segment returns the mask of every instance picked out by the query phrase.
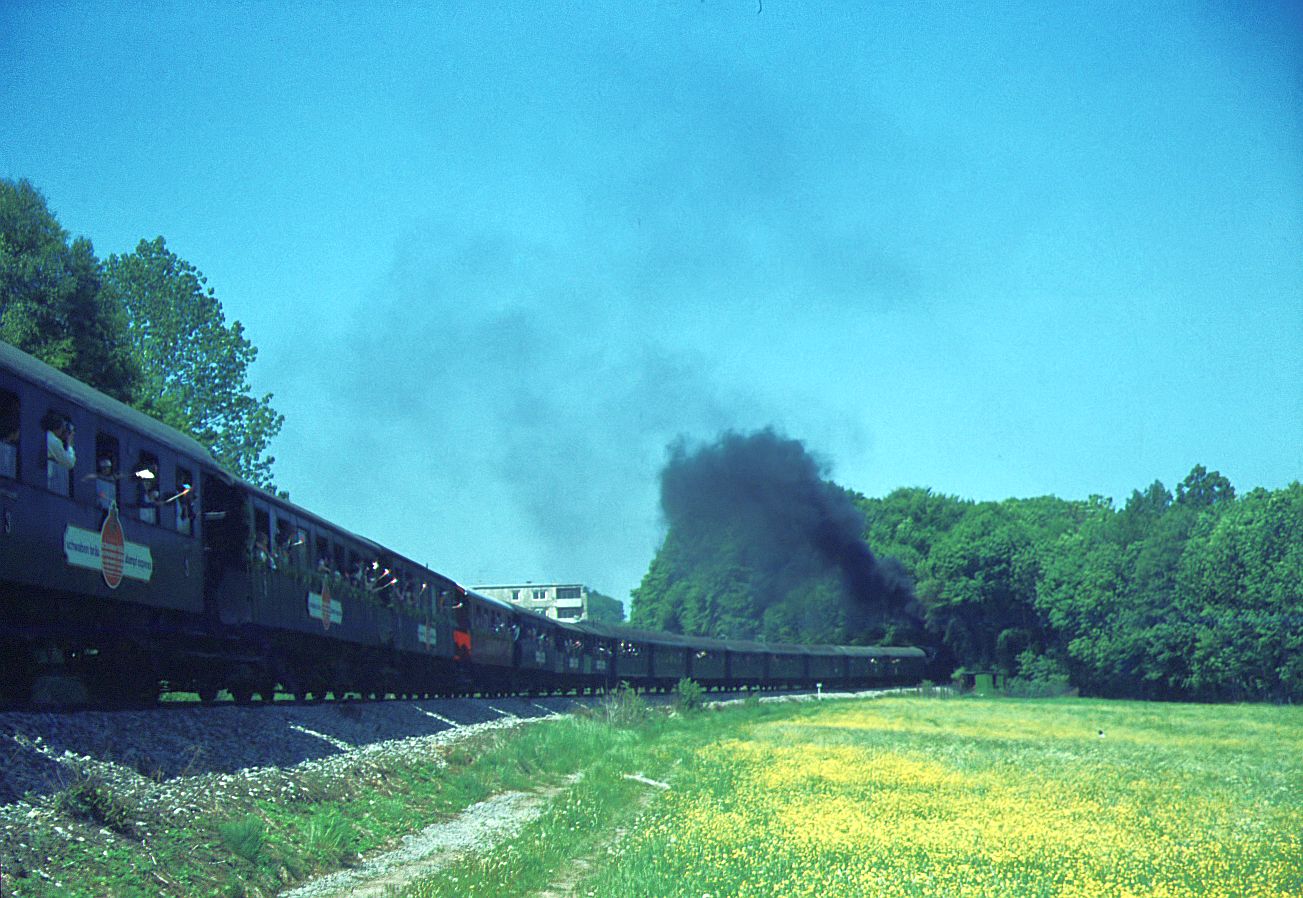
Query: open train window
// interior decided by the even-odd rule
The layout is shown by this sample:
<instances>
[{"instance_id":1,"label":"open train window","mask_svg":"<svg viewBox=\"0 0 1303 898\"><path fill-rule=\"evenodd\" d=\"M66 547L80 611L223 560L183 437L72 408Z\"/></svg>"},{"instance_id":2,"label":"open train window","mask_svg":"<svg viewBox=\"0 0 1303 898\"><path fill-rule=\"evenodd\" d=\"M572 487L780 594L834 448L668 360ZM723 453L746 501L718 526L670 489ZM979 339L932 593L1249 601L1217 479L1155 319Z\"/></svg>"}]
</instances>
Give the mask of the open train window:
<instances>
[{"instance_id":1,"label":"open train window","mask_svg":"<svg viewBox=\"0 0 1303 898\"><path fill-rule=\"evenodd\" d=\"M16 394L0 389L0 477L17 479L18 475L19 444L20 430L20 403Z\"/></svg>"},{"instance_id":2,"label":"open train window","mask_svg":"<svg viewBox=\"0 0 1303 898\"><path fill-rule=\"evenodd\" d=\"M167 501L176 507L176 528L178 532L188 536L193 536L193 524L196 511L195 496L192 471L178 466L175 473L175 494Z\"/></svg>"},{"instance_id":3,"label":"open train window","mask_svg":"<svg viewBox=\"0 0 1303 898\"><path fill-rule=\"evenodd\" d=\"M132 470L132 477L135 485L138 516L141 521L150 524L157 524L159 520L159 510L161 503L160 469L158 457L149 451L141 451Z\"/></svg>"},{"instance_id":4,"label":"open train window","mask_svg":"<svg viewBox=\"0 0 1303 898\"><path fill-rule=\"evenodd\" d=\"M255 507L254 518L254 562L269 567L273 566L270 537L270 512L261 508Z\"/></svg>"},{"instance_id":5,"label":"open train window","mask_svg":"<svg viewBox=\"0 0 1303 898\"><path fill-rule=\"evenodd\" d=\"M97 506L106 511L115 503L120 501L118 489L120 466L119 444L117 438L104 432L97 432L96 437L95 466L95 489Z\"/></svg>"},{"instance_id":6,"label":"open train window","mask_svg":"<svg viewBox=\"0 0 1303 898\"><path fill-rule=\"evenodd\" d=\"M288 533L289 540L287 544L289 558L291 565L306 570L308 566L309 548L307 532L300 527L295 527L292 532Z\"/></svg>"},{"instance_id":7,"label":"open train window","mask_svg":"<svg viewBox=\"0 0 1303 898\"><path fill-rule=\"evenodd\" d=\"M331 550L329 540L323 536L317 536L315 543L315 560L316 570L320 573L329 573L332 571L333 559L333 554Z\"/></svg>"},{"instance_id":8,"label":"open train window","mask_svg":"<svg viewBox=\"0 0 1303 898\"><path fill-rule=\"evenodd\" d=\"M74 429L70 419L66 414L50 408L42 419L44 445L42 449L45 458L47 478L47 489L61 496L72 497L72 475L75 464L75 440Z\"/></svg>"}]
</instances>

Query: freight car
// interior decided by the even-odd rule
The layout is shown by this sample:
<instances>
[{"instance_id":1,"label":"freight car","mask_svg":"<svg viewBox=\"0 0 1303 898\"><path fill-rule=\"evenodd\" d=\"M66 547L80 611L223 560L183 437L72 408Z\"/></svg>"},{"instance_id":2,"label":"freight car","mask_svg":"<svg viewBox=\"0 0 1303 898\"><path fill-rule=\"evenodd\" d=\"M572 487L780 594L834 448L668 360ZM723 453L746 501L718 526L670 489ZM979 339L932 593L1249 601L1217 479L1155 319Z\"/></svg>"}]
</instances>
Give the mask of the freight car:
<instances>
[{"instance_id":1,"label":"freight car","mask_svg":"<svg viewBox=\"0 0 1303 898\"><path fill-rule=\"evenodd\" d=\"M463 588L450 578L226 472L199 442L0 342L0 705L110 706L154 702L163 691L189 691L210 702L225 689L240 703L286 691L304 700L348 694L368 696L607 690L622 681L642 689L667 689L686 676L710 688L878 685L918 681L925 655L913 648L794 646L713 640L596 624L560 622Z\"/></svg>"}]
</instances>

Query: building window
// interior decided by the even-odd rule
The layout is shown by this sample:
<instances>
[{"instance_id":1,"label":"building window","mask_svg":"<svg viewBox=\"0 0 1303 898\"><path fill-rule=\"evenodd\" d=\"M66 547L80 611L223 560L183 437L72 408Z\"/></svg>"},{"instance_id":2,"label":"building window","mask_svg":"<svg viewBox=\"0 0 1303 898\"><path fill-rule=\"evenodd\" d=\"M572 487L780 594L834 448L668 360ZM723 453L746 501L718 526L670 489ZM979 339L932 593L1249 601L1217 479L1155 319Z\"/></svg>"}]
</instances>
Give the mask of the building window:
<instances>
[{"instance_id":1,"label":"building window","mask_svg":"<svg viewBox=\"0 0 1303 898\"><path fill-rule=\"evenodd\" d=\"M519 602L521 590L517 589L513 589L511 592L511 598L513 602Z\"/></svg>"},{"instance_id":2,"label":"building window","mask_svg":"<svg viewBox=\"0 0 1303 898\"><path fill-rule=\"evenodd\" d=\"M557 587L556 594L557 599L578 599L582 598L582 594L581 587L577 586L567 586L565 587Z\"/></svg>"},{"instance_id":3,"label":"building window","mask_svg":"<svg viewBox=\"0 0 1303 898\"><path fill-rule=\"evenodd\" d=\"M547 593L546 589L533 589L533 599L542 601L547 599Z\"/></svg>"},{"instance_id":4,"label":"building window","mask_svg":"<svg viewBox=\"0 0 1303 898\"><path fill-rule=\"evenodd\" d=\"M582 609L578 607L557 607L557 619L575 619L581 616Z\"/></svg>"}]
</instances>

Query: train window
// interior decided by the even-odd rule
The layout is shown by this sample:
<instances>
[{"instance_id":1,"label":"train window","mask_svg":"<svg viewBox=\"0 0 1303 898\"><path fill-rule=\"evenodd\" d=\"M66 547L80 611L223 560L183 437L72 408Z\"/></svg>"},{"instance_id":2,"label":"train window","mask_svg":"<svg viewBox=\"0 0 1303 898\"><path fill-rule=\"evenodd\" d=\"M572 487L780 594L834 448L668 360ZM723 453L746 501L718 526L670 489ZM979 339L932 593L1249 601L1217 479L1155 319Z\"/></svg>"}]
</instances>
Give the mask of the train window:
<instances>
[{"instance_id":1,"label":"train window","mask_svg":"<svg viewBox=\"0 0 1303 898\"><path fill-rule=\"evenodd\" d=\"M347 573L346 560L346 552L344 546L336 543L333 547L333 554L332 569L335 573L343 575Z\"/></svg>"},{"instance_id":2,"label":"train window","mask_svg":"<svg viewBox=\"0 0 1303 898\"><path fill-rule=\"evenodd\" d=\"M269 512L260 508L255 508L254 517L254 561L264 566L274 567L271 550L271 537L270 532L271 520Z\"/></svg>"},{"instance_id":3,"label":"train window","mask_svg":"<svg viewBox=\"0 0 1303 898\"><path fill-rule=\"evenodd\" d=\"M96 432L96 465L94 474L97 506L107 511L112 505L120 501L118 487L120 468L118 440L113 435L102 432Z\"/></svg>"},{"instance_id":4,"label":"train window","mask_svg":"<svg viewBox=\"0 0 1303 898\"><path fill-rule=\"evenodd\" d=\"M72 473L75 466L75 436L73 426L68 416L50 408L42 419L42 427L45 432L45 451L47 478L47 489L57 494L70 497L72 493Z\"/></svg>"},{"instance_id":5,"label":"train window","mask_svg":"<svg viewBox=\"0 0 1303 898\"><path fill-rule=\"evenodd\" d=\"M18 396L8 391L0 390L0 477L17 479L18 471L20 424L20 404Z\"/></svg>"},{"instance_id":6,"label":"train window","mask_svg":"<svg viewBox=\"0 0 1303 898\"><path fill-rule=\"evenodd\" d=\"M308 537L306 531L299 527L295 527L292 531L286 530L287 541L286 546L290 564L301 569L306 569L308 565Z\"/></svg>"},{"instance_id":7,"label":"train window","mask_svg":"<svg viewBox=\"0 0 1303 898\"><path fill-rule=\"evenodd\" d=\"M316 568L319 573L329 573L332 569L332 559L333 557L328 539L323 536L318 536L315 545Z\"/></svg>"},{"instance_id":8,"label":"train window","mask_svg":"<svg viewBox=\"0 0 1303 898\"><path fill-rule=\"evenodd\" d=\"M132 470L132 474L136 487L136 500L139 519L145 523L157 524L159 520L159 509L161 505L161 499L159 474L160 470L157 455L143 450L139 455L136 463Z\"/></svg>"},{"instance_id":9,"label":"train window","mask_svg":"<svg viewBox=\"0 0 1303 898\"><path fill-rule=\"evenodd\" d=\"M176 506L176 528L178 532L193 537L193 525L195 514L195 495L193 485L193 476L190 470L177 466L175 474L175 494L167 501Z\"/></svg>"}]
</instances>

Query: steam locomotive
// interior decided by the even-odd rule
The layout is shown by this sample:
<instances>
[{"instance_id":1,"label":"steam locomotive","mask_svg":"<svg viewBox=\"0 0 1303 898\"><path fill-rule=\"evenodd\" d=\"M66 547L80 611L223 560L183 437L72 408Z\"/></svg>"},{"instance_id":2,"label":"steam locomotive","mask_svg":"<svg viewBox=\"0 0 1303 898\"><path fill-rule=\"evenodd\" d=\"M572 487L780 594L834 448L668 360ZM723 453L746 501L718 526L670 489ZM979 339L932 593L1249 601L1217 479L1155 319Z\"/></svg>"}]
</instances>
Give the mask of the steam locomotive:
<instances>
[{"instance_id":1,"label":"steam locomotive","mask_svg":"<svg viewBox=\"0 0 1303 898\"><path fill-rule=\"evenodd\" d=\"M225 472L202 444L0 341L0 706L120 706L153 703L166 691L193 692L209 703L224 689L238 702L270 701L277 690L307 700L351 694L368 697L608 690L621 682L646 690L668 689L687 676L709 689L869 686L915 682L922 676L925 654L915 648L778 645L688 637L588 622L559 621L469 590L444 575Z\"/></svg>"}]
</instances>

